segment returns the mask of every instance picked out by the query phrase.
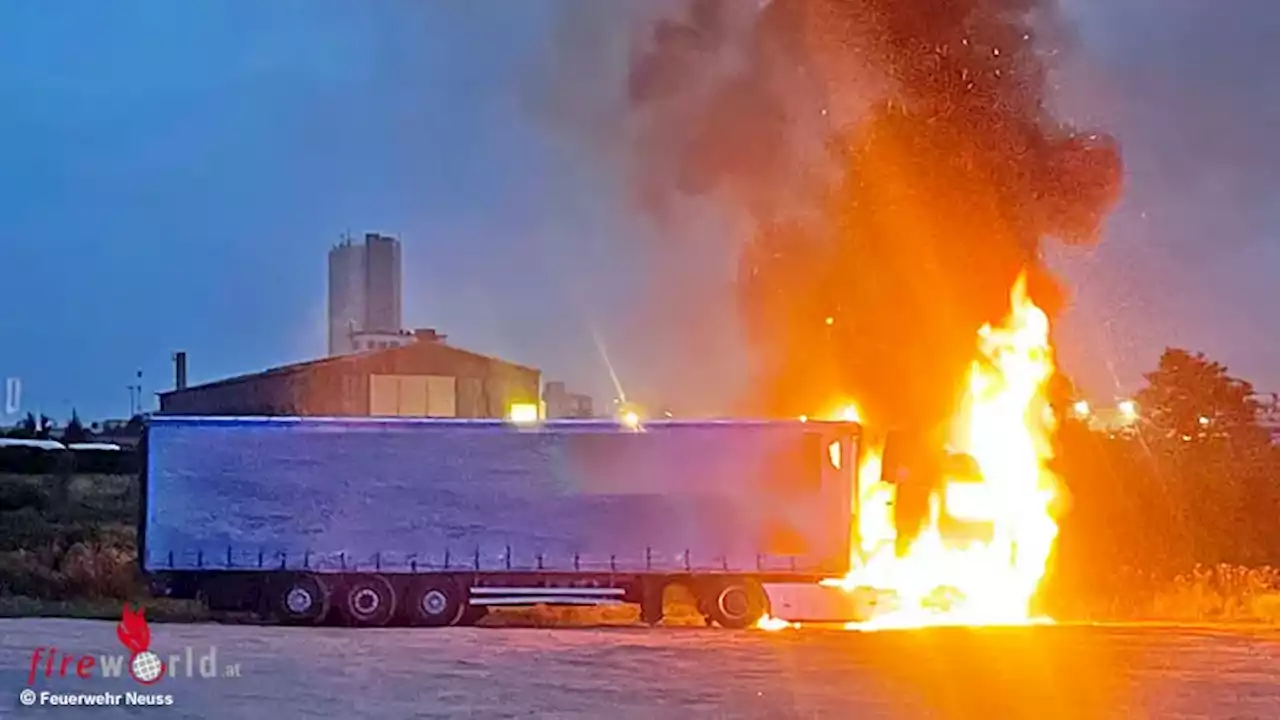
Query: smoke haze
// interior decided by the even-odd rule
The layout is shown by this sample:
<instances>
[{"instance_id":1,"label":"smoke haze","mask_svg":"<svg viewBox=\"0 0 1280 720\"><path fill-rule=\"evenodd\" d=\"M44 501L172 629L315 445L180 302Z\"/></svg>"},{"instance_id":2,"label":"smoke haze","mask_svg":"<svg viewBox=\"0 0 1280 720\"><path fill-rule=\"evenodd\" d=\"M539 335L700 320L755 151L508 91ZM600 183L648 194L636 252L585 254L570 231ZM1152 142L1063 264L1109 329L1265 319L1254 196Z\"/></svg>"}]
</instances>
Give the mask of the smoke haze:
<instances>
[{"instance_id":1,"label":"smoke haze","mask_svg":"<svg viewBox=\"0 0 1280 720\"><path fill-rule=\"evenodd\" d=\"M645 213L666 223L689 197L707 200L750 225L739 246L738 301L755 373L748 407L755 412L792 415L811 412L841 395L857 397L876 423L937 425L952 414L959 382L974 354L976 330L984 323L999 321L1007 310L1009 289L1020 272L1029 271L1032 297L1051 312L1061 304L1060 293L1040 263L1040 241L1051 236L1072 244L1096 242L1102 218L1118 198L1121 168L1115 142L1097 131L1067 127L1048 114L1046 76L1060 45L1039 38L1062 36L1049 0L774 0L758 8L725 0L691 0L651 25L633 49L626 88L631 127L630 187Z\"/></svg>"}]
</instances>

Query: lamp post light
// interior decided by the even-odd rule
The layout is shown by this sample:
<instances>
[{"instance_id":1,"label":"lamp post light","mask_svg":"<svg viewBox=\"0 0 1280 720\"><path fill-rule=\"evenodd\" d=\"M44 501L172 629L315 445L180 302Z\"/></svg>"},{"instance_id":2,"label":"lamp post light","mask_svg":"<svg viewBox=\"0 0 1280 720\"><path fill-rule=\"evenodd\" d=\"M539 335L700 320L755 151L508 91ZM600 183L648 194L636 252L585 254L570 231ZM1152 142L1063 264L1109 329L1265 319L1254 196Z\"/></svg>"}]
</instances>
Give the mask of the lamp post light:
<instances>
[{"instance_id":1,"label":"lamp post light","mask_svg":"<svg viewBox=\"0 0 1280 720\"><path fill-rule=\"evenodd\" d=\"M1139 416L1139 410L1137 404L1132 400L1121 400L1117 407L1122 418L1129 422L1136 421Z\"/></svg>"}]
</instances>

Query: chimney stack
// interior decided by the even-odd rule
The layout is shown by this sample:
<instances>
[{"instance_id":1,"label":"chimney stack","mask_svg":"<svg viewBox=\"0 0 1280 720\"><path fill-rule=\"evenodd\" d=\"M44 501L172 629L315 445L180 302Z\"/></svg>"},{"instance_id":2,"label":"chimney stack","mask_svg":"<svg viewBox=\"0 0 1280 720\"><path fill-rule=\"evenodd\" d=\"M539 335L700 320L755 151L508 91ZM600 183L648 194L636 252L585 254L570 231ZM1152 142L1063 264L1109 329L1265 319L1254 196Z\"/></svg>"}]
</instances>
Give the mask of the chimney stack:
<instances>
[{"instance_id":1,"label":"chimney stack","mask_svg":"<svg viewBox=\"0 0 1280 720\"><path fill-rule=\"evenodd\" d=\"M179 351L174 354L173 358L175 367L175 390L184 390L187 386L187 353L184 351Z\"/></svg>"}]
</instances>

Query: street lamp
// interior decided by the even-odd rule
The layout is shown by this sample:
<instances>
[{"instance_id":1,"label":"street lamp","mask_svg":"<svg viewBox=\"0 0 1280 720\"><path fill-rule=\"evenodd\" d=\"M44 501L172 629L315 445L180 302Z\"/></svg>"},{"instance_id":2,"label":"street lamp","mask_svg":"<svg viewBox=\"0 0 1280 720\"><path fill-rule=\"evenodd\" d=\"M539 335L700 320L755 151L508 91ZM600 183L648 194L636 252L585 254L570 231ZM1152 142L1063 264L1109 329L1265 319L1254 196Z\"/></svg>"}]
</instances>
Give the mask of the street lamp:
<instances>
[{"instance_id":1,"label":"street lamp","mask_svg":"<svg viewBox=\"0 0 1280 720\"><path fill-rule=\"evenodd\" d=\"M1118 405L1118 410L1123 418L1128 421L1132 421L1138 419L1138 408L1135 402L1131 400L1123 400Z\"/></svg>"}]
</instances>

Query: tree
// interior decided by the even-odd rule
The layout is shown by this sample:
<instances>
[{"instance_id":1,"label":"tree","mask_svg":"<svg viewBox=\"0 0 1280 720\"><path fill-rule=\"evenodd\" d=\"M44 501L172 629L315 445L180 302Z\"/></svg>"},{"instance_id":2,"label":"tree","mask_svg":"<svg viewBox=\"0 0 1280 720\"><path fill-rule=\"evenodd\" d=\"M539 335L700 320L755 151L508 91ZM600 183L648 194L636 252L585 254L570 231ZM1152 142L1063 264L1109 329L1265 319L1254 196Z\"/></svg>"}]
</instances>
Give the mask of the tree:
<instances>
[{"instance_id":1,"label":"tree","mask_svg":"<svg viewBox=\"0 0 1280 720\"><path fill-rule=\"evenodd\" d=\"M1250 397L1254 390L1249 383L1231 376L1224 365L1207 359L1204 354L1171 348L1165 350L1155 371L1145 375L1147 385L1136 396L1141 417L1140 431L1183 529L1195 561L1249 563L1273 560L1280 545L1280 535L1273 520L1280 505L1280 493L1269 435L1258 423L1258 406Z\"/></svg>"},{"instance_id":2,"label":"tree","mask_svg":"<svg viewBox=\"0 0 1280 720\"><path fill-rule=\"evenodd\" d=\"M1183 442L1230 439L1237 446L1251 445L1259 447L1269 444L1268 434L1258 423L1259 405L1253 400L1254 390L1250 383L1230 376L1225 365L1208 360L1204 354L1171 348L1165 350L1155 371L1145 374L1147 385L1136 398L1146 426L1156 431L1166 439Z\"/></svg>"},{"instance_id":3,"label":"tree","mask_svg":"<svg viewBox=\"0 0 1280 720\"><path fill-rule=\"evenodd\" d=\"M39 419L37 428L36 429L36 437L40 439L49 439L51 431L54 429L55 425L54 421L47 416L42 414Z\"/></svg>"},{"instance_id":4,"label":"tree","mask_svg":"<svg viewBox=\"0 0 1280 720\"><path fill-rule=\"evenodd\" d=\"M88 435L77 413L73 408L73 413L71 418L63 432L63 441L66 443L81 443L86 442Z\"/></svg>"},{"instance_id":5,"label":"tree","mask_svg":"<svg viewBox=\"0 0 1280 720\"><path fill-rule=\"evenodd\" d=\"M12 434L14 437L24 439L33 439L37 437L38 429L38 423L34 415L29 411L24 419L19 423Z\"/></svg>"},{"instance_id":6,"label":"tree","mask_svg":"<svg viewBox=\"0 0 1280 720\"><path fill-rule=\"evenodd\" d=\"M1149 588L1145 586L1151 576L1170 578L1194 565L1186 540L1187 531L1171 504L1166 480L1158 473L1147 448L1138 439L1092 431L1084 420L1067 415L1058 433L1055 469L1068 485L1066 513L1059 520L1060 534L1050 585L1054 612L1070 614L1084 608L1089 612L1109 608L1106 612L1128 613Z\"/></svg>"},{"instance_id":7,"label":"tree","mask_svg":"<svg viewBox=\"0 0 1280 720\"><path fill-rule=\"evenodd\" d=\"M144 417L140 414L136 414L130 418L125 427L125 434L133 436L141 436L144 426Z\"/></svg>"}]
</instances>

